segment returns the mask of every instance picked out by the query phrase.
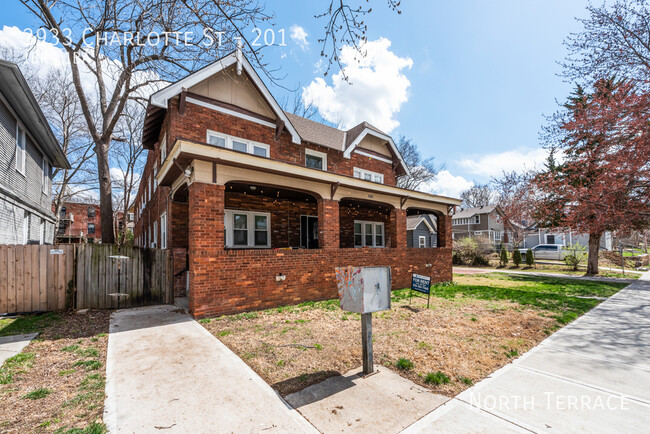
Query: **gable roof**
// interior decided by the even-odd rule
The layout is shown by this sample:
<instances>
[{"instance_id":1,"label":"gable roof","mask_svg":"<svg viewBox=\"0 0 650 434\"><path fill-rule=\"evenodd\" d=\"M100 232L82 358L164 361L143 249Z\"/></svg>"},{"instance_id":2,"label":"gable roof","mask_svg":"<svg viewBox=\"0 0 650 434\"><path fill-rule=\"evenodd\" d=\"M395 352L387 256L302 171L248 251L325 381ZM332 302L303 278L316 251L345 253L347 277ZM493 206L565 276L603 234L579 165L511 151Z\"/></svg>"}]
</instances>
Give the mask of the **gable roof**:
<instances>
[{"instance_id":1,"label":"gable roof","mask_svg":"<svg viewBox=\"0 0 650 434\"><path fill-rule=\"evenodd\" d=\"M346 132L346 146L344 152L344 157L349 158L354 150L367 135L371 135L386 141L391 152L398 160L402 169L404 174L410 176L410 171L397 147L390 136L368 123L364 121Z\"/></svg>"},{"instance_id":2,"label":"gable roof","mask_svg":"<svg viewBox=\"0 0 650 434\"><path fill-rule=\"evenodd\" d=\"M488 214L492 212L499 207L497 205L489 205L487 206L470 208L461 210L452 216L452 219L467 218L472 217L478 214Z\"/></svg>"},{"instance_id":3,"label":"gable roof","mask_svg":"<svg viewBox=\"0 0 650 434\"><path fill-rule=\"evenodd\" d=\"M436 232L436 228L430 222L426 215L417 215L413 216L407 216L407 230L416 230L423 221L428 228L429 228L430 232Z\"/></svg>"},{"instance_id":4,"label":"gable roof","mask_svg":"<svg viewBox=\"0 0 650 434\"><path fill-rule=\"evenodd\" d=\"M333 127L305 118L286 112L285 112L303 139L312 143L324 146L340 151L344 151L345 132Z\"/></svg>"},{"instance_id":5,"label":"gable roof","mask_svg":"<svg viewBox=\"0 0 650 434\"><path fill-rule=\"evenodd\" d=\"M37 145L52 163L53 166L61 168L70 168L70 165L62 149L40 107L20 70L16 64L0 59L0 92L4 97L12 110L16 112L19 119L35 140Z\"/></svg>"},{"instance_id":6,"label":"gable roof","mask_svg":"<svg viewBox=\"0 0 650 434\"><path fill-rule=\"evenodd\" d=\"M178 81L156 92L150 96L150 106L166 109L168 100L179 94L185 89L189 88L205 80L223 70L229 67L237 62L237 52L233 52ZM301 143L301 138L290 120L270 92L245 56L241 56L242 68L278 118L285 123L285 127L292 137L292 141L297 144ZM149 109L147 115L149 115Z\"/></svg>"}]
</instances>

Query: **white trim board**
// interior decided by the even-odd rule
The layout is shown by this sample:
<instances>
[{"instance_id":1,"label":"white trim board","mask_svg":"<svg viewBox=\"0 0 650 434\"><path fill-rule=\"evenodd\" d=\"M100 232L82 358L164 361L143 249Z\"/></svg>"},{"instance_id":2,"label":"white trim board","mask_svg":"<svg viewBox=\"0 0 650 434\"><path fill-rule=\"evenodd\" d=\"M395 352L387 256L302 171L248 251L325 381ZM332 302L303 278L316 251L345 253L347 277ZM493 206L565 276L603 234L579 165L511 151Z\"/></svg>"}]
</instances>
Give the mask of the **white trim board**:
<instances>
[{"instance_id":1,"label":"white trim board","mask_svg":"<svg viewBox=\"0 0 650 434\"><path fill-rule=\"evenodd\" d=\"M353 142L345 149L344 153L344 157L349 159L351 156L351 154L360 143L366 135L371 135L381 139L386 140L389 144L394 153L398 158L407 176L411 175L409 169L391 137L377 132L369 128L365 128Z\"/></svg>"}]
</instances>

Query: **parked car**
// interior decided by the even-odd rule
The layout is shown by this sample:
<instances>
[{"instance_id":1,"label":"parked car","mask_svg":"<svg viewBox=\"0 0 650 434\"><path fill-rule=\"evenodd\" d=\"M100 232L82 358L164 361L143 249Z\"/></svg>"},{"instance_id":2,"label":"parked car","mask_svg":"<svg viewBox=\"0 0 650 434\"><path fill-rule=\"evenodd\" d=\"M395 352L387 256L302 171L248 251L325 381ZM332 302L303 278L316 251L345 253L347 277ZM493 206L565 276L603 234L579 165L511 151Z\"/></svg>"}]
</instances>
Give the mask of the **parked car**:
<instances>
[{"instance_id":1,"label":"parked car","mask_svg":"<svg viewBox=\"0 0 650 434\"><path fill-rule=\"evenodd\" d=\"M540 244L531 248L535 259L544 259L559 260L563 260L565 255L564 250L564 246L557 244ZM527 250L527 248L523 248L519 250L524 256Z\"/></svg>"}]
</instances>

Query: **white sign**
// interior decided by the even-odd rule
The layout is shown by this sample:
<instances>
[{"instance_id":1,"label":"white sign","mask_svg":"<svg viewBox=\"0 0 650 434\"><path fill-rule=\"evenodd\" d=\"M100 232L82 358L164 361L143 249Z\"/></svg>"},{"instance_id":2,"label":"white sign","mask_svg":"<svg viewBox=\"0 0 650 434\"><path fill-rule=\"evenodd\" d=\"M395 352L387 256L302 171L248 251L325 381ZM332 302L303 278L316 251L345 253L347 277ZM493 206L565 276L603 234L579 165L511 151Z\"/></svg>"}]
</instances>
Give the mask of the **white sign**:
<instances>
[{"instance_id":1,"label":"white sign","mask_svg":"<svg viewBox=\"0 0 650 434\"><path fill-rule=\"evenodd\" d=\"M50 254L55 255L60 255L64 254L64 253L63 249L51 249L50 252Z\"/></svg>"}]
</instances>

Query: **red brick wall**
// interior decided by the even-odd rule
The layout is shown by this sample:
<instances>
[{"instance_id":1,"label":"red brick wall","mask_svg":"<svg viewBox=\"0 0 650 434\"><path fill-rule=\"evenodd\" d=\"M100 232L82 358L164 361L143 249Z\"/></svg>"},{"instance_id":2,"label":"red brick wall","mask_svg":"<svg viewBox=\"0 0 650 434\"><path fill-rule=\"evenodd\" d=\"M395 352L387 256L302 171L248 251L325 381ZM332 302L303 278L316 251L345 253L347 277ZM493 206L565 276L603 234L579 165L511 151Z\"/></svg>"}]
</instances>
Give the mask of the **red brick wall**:
<instances>
[{"instance_id":1,"label":"red brick wall","mask_svg":"<svg viewBox=\"0 0 650 434\"><path fill-rule=\"evenodd\" d=\"M101 226L100 209L98 205L66 202L62 205L65 209L66 219L69 219L71 214L73 215L74 221L65 220L61 219L61 223L66 225L64 234L59 234L57 230L54 235L63 237L68 236L78 237L82 232L89 241L93 239L101 239ZM95 232L91 234L88 233L88 223L94 223L95 227ZM92 207L95 211L95 217L88 217L88 209ZM51 209L55 212L54 205Z\"/></svg>"},{"instance_id":2,"label":"red brick wall","mask_svg":"<svg viewBox=\"0 0 650 434\"><path fill-rule=\"evenodd\" d=\"M342 152L330 148L308 143L298 145L291 142L291 135L285 130L277 142L275 138L275 129L190 103L187 103L184 115L178 115L178 100L169 101L168 118L165 122L163 128L168 128L168 150L172 147L175 139L185 139L205 143L207 139L207 129L270 145L270 158L303 166L305 165L305 148L313 149L327 154L328 164L328 171L349 176L353 176L353 166L384 174L385 178L385 184L395 185L395 176L391 164L357 154L353 154L350 159L344 158Z\"/></svg>"},{"instance_id":3,"label":"red brick wall","mask_svg":"<svg viewBox=\"0 0 650 434\"><path fill-rule=\"evenodd\" d=\"M337 298L337 291L334 269L341 266L391 266L393 289L410 287L411 273L430 275L433 281L451 281L451 248L422 249L418 248L380 249L281 250L232 250L212 252L211 257L203 256L194 260L192 273L195 284L200 276L200 285L191 285L190 311L197 318L257 310L307 301ZM276 282L277 272L286 275L286 281Z\"/></svg>"},{"instance_id":4,"label":"red brick wall","mask_svg":"<svg viewBox=\"0 0 650 434\"><path fill-rule=\"evenodd\" d=\"M339 201L324 199L318 201L318 213L319 247L323 249L338 249L340 245L340 210Z\"/></svg>"},{"instance_id":5,"label":"red brick wall","mask_svg":"<svg viewBox=\"0 0 650 434\"><path fill-rule=\"evenodd\" d=\"M169 234L169 246L173 248L182 248L187 249L189 241L189 210L188 203L172 202L171 203L171 216L168 218L170 227L168 232Z\"/></svg>"},{"instance_id":6,"label":"red brick wall","mask_svg":"<svg viewBox=\"0 0 650 434\"><path fill-rule=\"evenodd\" d=\"M226 209L240 210L245 211L255 211L271 213L271 248L294 247L300 247L300 216L305 215L318 216L318 210L316 202L305 202L274 198L257 195L252 195L234 192L226 191L225 196L225 205Z\"/></svg>"}]
</instances>

